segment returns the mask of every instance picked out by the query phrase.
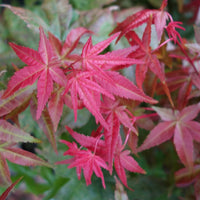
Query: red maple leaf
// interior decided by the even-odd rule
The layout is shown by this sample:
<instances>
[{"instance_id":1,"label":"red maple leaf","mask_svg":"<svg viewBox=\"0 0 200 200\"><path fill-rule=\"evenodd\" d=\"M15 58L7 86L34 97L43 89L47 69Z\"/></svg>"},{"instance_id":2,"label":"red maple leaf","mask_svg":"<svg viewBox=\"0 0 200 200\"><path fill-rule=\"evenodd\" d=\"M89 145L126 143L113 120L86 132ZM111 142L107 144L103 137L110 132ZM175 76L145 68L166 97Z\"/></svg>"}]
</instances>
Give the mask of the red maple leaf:
<instances>
[{"instance_id":1,"label":"red maple leaf","mask_svg":"<svg viewBox=\"0 0 200 200\"><path fill-rule=\"evenodd\" d=\"M178 155L182 163L187 167L192 168L194 161L194 155L193 140L200 142L200 137L199 133L200 129L200 123L192 120L198 115L199 111L199 105L197 104L195 105L189 106L180 111L165 108L153 107L153 108L161 118L163 121L153 128L150 133L147 137L142 145L138 148L139 152L160 144L172 138L173 136L173 142L175 146Z\"/></svg>"},{"instance_id":2,"label":"red maple leaf","mask_svg":"<svg viewBox=\"0 0 200 200\"><path fill-rule=\"evenodd\" d=\"M60 68L61 64L55 55L51 45L49 41L45 35L43 30L44 29L40 28L40 40L39 44L38 51L36 51L27 47L23 47L10 42L10 45L21 60L27 64L27 66L16 72L9 82L8 87L3 96L5 98L11 95L19 89L27 86L28 85L32 85L38 78L37 87L37 96L38 100L37 115L37 120L40 116L42 111L50 96L53 89L53 83L54 81L60 85L65 87L65 76L64 72Z\"/></svg>"},{"instance_id":3,"label":"red maple leaf","mask_svg":"<svg viewBox=\"0 0 200 200\"><path fill-rule=\"evenodd\" d=\"M91 36L86 43L83 48L81 57L83 70L84 69L95 69L100 66L104 69L109 69L113 67L115 67L119 65L128 65L128 66L132 64L142 63L142 61L139 61L135 59L130 58L126 58L126 54L127 56L131 51L130 47L126 49L113 51L105 54L97 55L100 53L107 47L108 47L111 42L120 34L117 33L105 40L100 42L93 46Z\"/></svg>"},{"instance_id":4,"label":"red maple leaf","mask_svg":"<svg viewBox=\"0 0 200 200\"><path fill-rule=\"evenodd\" d=\"M83 172L86 182L87 185L91 184L91 179L93 172L97 175L96 176L101 178L103 187L106 188L103 174L101 170L101 167L105 169L107 169L107 166L105 162L102 158L91 151L89 150L84 150L78 149L76 144L75 143L71 144L72 143L62 140L60 141L64 143L70 148L63 154L66 155L75 156L71 159L59 162L56 164L71 164L67 167L70 168L76 167L77 169L77 175L80 179L81 169L83 169Z\"/></svg>"},{"instance_id":5,"label":"red maple leaf","mask_svg":"<svg viewBox=\"0 0 200 200\"><path fill-rule=\"evenodd\" d=\"M137 84L141 89L145 78L148 68L150 68L150 70L158 76L163 83L165 82L165 78L164 71L157 57L153 52L150 45L151 39L151 18L150 18L144 31L142 39L140 39L134 31L130 31L130 32L126 34L126 37L129 42L131 45L135 45L135 43L139 46L137 50L136 48L136 51L130 54L130 57L133 57L144 61L144 64L137 64L136 67L136 80Z\"/></svg>"},{"instance_id":6,"label":"red maple leaf","mask_svg":"<svg viewBox=\"0 0 200 200\"><path fill-rule=\"evenodd\" d=\"M122 36L126 34L133 29L136 28L145 23L151 18L153 21L153 22L155 25L158 38L159 42L166 24L166 20L169 19L172 21L173 21L172 17L171 16L168 12L164 11L164 9L167 5L167 0L163 0L162 4L159 10L155 10L147 9L140 11L130 16L120 23L117 26L110 34L117 33L115 32L120 32L120 34L117 40L118 41Z\"/></svg>"},{"instance_id":7,"label":"red maple leaf","mask_svg":"<svg viewBox=\"0 0 200 200\"><path fill-rule=\"evenodd\" d=\"M131 131L135 132L136 133L137 132L135 128L133 126L133 122L129 117L126 111L127 111L125 106L120 105L119 101L114 101L108 98L104 97L103 99L104 101L102 104L101 109L102 113L105 113L106 117L106 121L109 125L109 129L104 131L103 133L104 135L106 147L106 151L108 163L110 174L112 174L113 162L115 151L117 144L118 138L120 134L120 125L122 124Z\"/></svg>"},{"instance_id":8,"label":"red maple leaf","mask_svg":"<svg viewBox=\"0 0 200 200\"><path fill-rule=\"evenodd\" d=\"M118 141L117 146L115 151L114 164L117 174L119 177L121 181L127 188L132 189L128 187L126 174L125 169L131 172L142 173L142 174L146 173L138 164L136 160L130 155L130 151L128 150L124 150L124 146L126 145L122 145L122 142L120 137L118 137Z\"/></svg>"},{"instance_id":9,"label":"red maple leaf","mask_svg":"<svg viewBox=\"0 0 200 200\"><path fill-rule=\"evenodd\" d=\"M120 56L117 56L115 51L107 54L98 55L116 38L118 34L116 34L104 41L100 42L93 46L92 42L90 37L83 48L81 56L77 57L77 61L71 64L71 70L69 70L69 74L67 76L67 84L65 90L65 94L70 93L72 101L73 108L75 115L75 121L77 117L78 100L82 100L85 106L95 117L97 122L100 122L107 130L108 126L103 117L100 111L101 101L101 95L104 95L114 100L114 95L126 98L128 98L140 101L145 101L151 103L156 103L156 101L145 95L142 90L137 88L133 83L123 76L117 72L111 71L107 71L111 68L120 65L129 65L134 63L141 62L134 59L124 57L131 52L129 47L125 50L117 51Z\"/></svg>"}]
</instances>

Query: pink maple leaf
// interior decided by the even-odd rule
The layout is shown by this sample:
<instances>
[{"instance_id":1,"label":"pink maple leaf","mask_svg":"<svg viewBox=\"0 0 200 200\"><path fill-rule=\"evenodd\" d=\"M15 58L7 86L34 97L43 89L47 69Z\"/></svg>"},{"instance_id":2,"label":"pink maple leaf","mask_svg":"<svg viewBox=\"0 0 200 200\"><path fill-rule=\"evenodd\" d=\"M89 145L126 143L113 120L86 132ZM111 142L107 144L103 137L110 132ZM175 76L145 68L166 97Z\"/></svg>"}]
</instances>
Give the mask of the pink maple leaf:
<instances>
[{"instance_id":1,"label":"pink maple leaf","mask_svg":"<svg viewBox=\"0 0 200 200\"><path fill-rule=\"evenodd\" d=\"M27 64L27 66L16 72L9 82L8 87L3 96L5 98L11 95L19 89L27 86L28 85L32 85L38 78L37 87L37 96L38 100L37 115L38 120L42 111L50 96L53 89L53 83L54 81L60 85L65 87L65 76L64 72L60 68L61 64L55 55L51 45L44 32L42 28L40 28L40 40L39 44L38 51L36 51L27 47L23 47L10 42L10 45L21 60Z\"/></svg>"},{"instance_id":2,"label":"pink maple leaf","mask_svg":"<svg viewBox=\"0 0 200 200\"><path fill-rule=\"evenodd\" d=\"M155 10L147 9L140 11L128 17L123 21L117 25L117 27L109 34L117 33L115 32L120 32L120 34L117 40L118 41L122 36L127 34L130 31L149 21L150 17L152 20L152 21L155 25L158 38L159 42L166 24L166 22L169 18L172 22L173 20L171 16L168 12L164 11L164 9L167 5L167 0L163 0L162 4L159 10Z\"/></svg>"},{"instance_id":3,"label":"pink maple leaf","mask_svg":"<svg viewBox=\"0 0 200 200\"><path fill-rule=\"evenodd\" d=\"M200 137L199 133L200 129L200 123L193 120L199 113L199 105L193 105L186 107L181 111L164 108L154 107L153 108L161 118L163 122L161 122L156 126L151 131L147 137L144 142L138 149L138 151L142 151L148 149L152 147L160 144L172 138L173 136L173 142L175 146L178 155L182 163L187 167L192 168L194 161L194 155L193 140L200 142Z\"/></svg>"},{"instance_id":4,"label":"pink maple leaf","mask_svg":"<svg viewBox=\"0 0 200 200\"><path fill-rule=\"evenodd\" d=\"M135 45L135 43L139 46L137 50L136 48L136 51L130 54L130 57L133 57L140 60L144 61L144 64L137 64L136 67L136 80L137 84L141 89L145 78L148 68L159 77L159 78L163 83L165 80L165 78L164 71L157 57L153 52L150 45L151 39L151 28L152 20L151 18L147 21L147 25L143 34L143 36L141 40L134 31L132 31L126 34L126 37L129 42L131 45Z\"/></svg>"},{"instance_id":5,"label":"pink maple leaf","mask_svg":"<svg viewBox=\"0 0 200 200\"><path fill-rule=\"evenodd\" d=\"M135 128L133 127L133 123L127 114L125 106L120 105L119 101L114 101L108 98L104 97L103 100L101 111L106 114L106 121L109 125L109 129L104 131L104 135L106 147L106 151L108 162L109 170L110 174L112 174L113 162L115 151L120 133L120 125L122 124L130 130L136 133L137 132Z\"/></svg>"},{"instance_id":6,"label":"pink maple leaf","mask_svg":"<svg viewBox=\"0 0 200 200\"><path fill-rule=\"evenodd\" d=\"M67 167L70 168L77 167L77 172L78 178L80 178L81 170L82 168L83 170L83 172L86 182L87 185L91 184L91 179L93 172L97 175L96 176L101 178L103 187L106 188L104 178L101 168L107 169L107 166L104 160L99 156L89 150L84 150L78 149L76 145L66 141L60 141L66 144L69 148L64 154L65 155L69 155L74 156L72 159L59 162L56 164L71 164Z\"/></svg>"},{"instance_id":7,"label":"pink maple leaf","mask_svg":"<svg viewBox=\"0 0 200 200\"><path fill-rule=\"evenodd\" d=\"M130 154L129 156L130 152L129 150L122 150L124 149L124 145L122 145L122 142L120 137L119 137L117 146L114 159L114 164L117 174L119 177L121 181L127 188L132 189L128 187L126 174L125 169L131 172L140 173L144 174L145 173L146 173L139 165L131 155Z\"/></svg>"},{"instance_id":8,"label":"pink maple leaf","mask_svg":"<svg viewBox=\"0 0 200 200\"><path fill-rule=\"evenodd\" d=\"M156 101L149 97L144 94L142 90L137 88L133 83L123 76L116 72L112 71L107 71L111 68L120 65L129 65L138 62L134 59L128 58L125 57L136 47L116 51L103 55L105 54L97 55L100 53L116 38L118 34L115 34L106 40L102 41L93 46L92 43L91 38L87 41L83 48L81 56L77 56L77 60L71 64L71 70L68 71L67 79L67 83L64 94L70 93L74 112L75 116L75 121L77 117L78 101L81 100L85 106L96 118L96 122L100 122L107 130L108 126L100 112L101 100L101 95L104 95L114 100L114 95L135 100L141 101L145 101L151 103L156 103ZM120 56L117 56L117 52L118 52Z\"/></svg>"},{"instance_id":9,"label":"pink maple leaf","mask_svg":"<svg viewBox=\"0 0 200 200\"><path fill-rule=\"evenodd\" d=\"M100 67L108 69L121 65L129 65L127 66L134 64L141 63L143 62L132 58L127 58L126 56L136 47L119 50L114 51L99 55L105 48L109 46L112 41L120 34L117 33L105 40L100 42L93 46L91 36L86 43L83 48L81 57L83 70L84 69L95 69L98 67Z\"/></svg>"},{"instance_id":10,"label":"pink maple leaf","mask_svg":"<svg viewBox=\"0 0 200 200\"><path fill-rule=\"evenodd\" d=\"M77 119L77 115L78 101L79 97L81 99L86 107L95 117L97 122L99 121L105 128L107 128L107 124L104 119L101 113L100 112L100 94L102 94L106 95L111 98L114 98L112 94L107 91L93 80L92 75L93 77L95 73L87 71L83 72L79 71L81 72L73 72L69 75L68 76L68 82L65 91L66 94L70 89L70 93L71 95L73 108L75 116L75 120Z\"/></svg>"}]
</instances>

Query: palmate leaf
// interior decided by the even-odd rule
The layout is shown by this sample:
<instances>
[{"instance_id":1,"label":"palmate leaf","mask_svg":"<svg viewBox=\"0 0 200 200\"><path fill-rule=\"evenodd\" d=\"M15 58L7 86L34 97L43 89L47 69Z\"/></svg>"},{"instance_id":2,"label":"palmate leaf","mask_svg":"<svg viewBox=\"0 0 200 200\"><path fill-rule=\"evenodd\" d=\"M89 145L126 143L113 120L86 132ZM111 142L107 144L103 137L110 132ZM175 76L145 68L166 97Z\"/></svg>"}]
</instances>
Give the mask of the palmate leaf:
<instances>
[{"instance_id":1,"label":"palmate leaf","mask_svg":"<svg viewBox=\"0 0 200 200\"><path fill-rule=\"evenodd\" d=\"M146 9L138 12L128 17L123 21L117 25L117 27L109 34L113 34L117 32L120 32L120 34L117 40L118 41L119 41L121 37L133 29L136 28L145 23L146 23L151 17L155 25L158 38L159 42L166 24L167 19L170 18L171 21L172 19L172 18L170 14L168 12L164 11L164 9L167 5L167 0L163 0L162 4L159 10L154 10Z\"/></svg>"},{"instance_id":2,"label":"palmate leaf","mask_svg":"<svg viewBox=\"0 0 200 200\"><path fill-rule=\"evenodd\" d=\"M135 58L127 58L127 56L130 52L130 50L134 50L136 48L135 47L119 50L114 51L104 54L99 55L105 48L109 46L112 41L120 34L117 33L105 40L98 43L93 46L91 36L86 43L83 48L81 57L83 68L87 70L95 69L98 67L103 66L100 68L105 69L110 69L117 66L123 65L128 66L134 64L139 64L143 63L142 61L134 59Z\"/></svg>"},{"instance_id":3,"label":"palmate leaf","mask_svg":"<svg viewBox=\"0 0 200 200\"><path fill-rule=\"evenodd\" d=\"M164 122L160 122L158 125L153 128L147 137L144 142L138 149L138 151L142 151L148 149L152 147L160 144L168 140L173 136L173 142L178 155L182 163L191 170L194 164L194 158L193 154L194 154L193 140L200 142L199 132L200 128L200 124L193 119L198 115L199 111L198 104L185 107L182 111L168 109L164 108L153 107Z\"/></svg>"},{"instance_id":4,"label":"palmate leaf","mask_svg":"<svg viewBox=\"0 0 200 200\"><path fill-rule=\"evenodd\" d=\"M57 164L71 164L67 167L70 168L76 167L77 173L78 178L80 179L81 175L81 169L83 169L83 172L86 182L87 185L91 184L91 179L93 172L95 173L97 177L101 178L103 187L106 188L103 174L101 170L101 167L105 169L108 169L106 162L98 155L96 155L96 152L93 152L88 149L87 150L83 150L79 149L75 143L71 143L67 141L62 140L61 142L67 145L70 148L63 154L66 155L74 156L73 158L66 160L57 162ZM88 138L89 143L91 144L91 141L93 144L94 139L91 138L83 135L82 138ZM77 135L79 133L73 132L69 127L65 127L70 131L70 133ZM97 139L96 145L98 145L98 141Z\"/></svg>"},{"instance_id":5,"label":"palmate leaf","mask_svg":"<svg viewBox=\"0 0 200 200\"><path fill-rule=\"evenodd\" d=\"M120 101L116 100L112 100L112 99L105 97L107 96L101 96L103 97L103 101L101 107L101 112L106 114L108 119L109 117L107 116L114 114L117 116L114 118L118 118L119 122L125 127L132 131L132 132L137 133L137 131L134 127L133 124L133 119L130 117L129 116L127 111L126 106L120 104ZM110 126L113 126L114 125L111 123L108 123L113 125Z\"/></svg>"},{"instance_id":6,"label":"palmate leaf","mask_svg":"<svg viewBox=\"0 0 200 200\"><path fill-rule=\"evenodd\" d=\"M132 189L128 187L126 174L125 169L132 172L145 174L146 173L139 165L131 155L129 150L123 150L122 141L121 143L121 138L118 138L118 142L115 154L114 160L114 164L117 174L121 181L127 188Z\"/></svg>"},{"instance_id":7,"label":"palmate leaf","mask_svg":"<svg viewBox=\"0 0 200 200\"><path fill-rule=\"evenodd\" d=\"M142 90L138 88L129 80L117 72L111 71L104 71L97 67L92 70L84 71L78 71L73 72L68 75L68 80L67 85L65 89L65 93L70 92L71 95L73 108L75 116L75 121L77 117L78 100L81 99L86 107L95 117L97 122L100 122L102 126L103 126L108 130L108 126L100 111L101 101L101 94L106 96L114 100L114 95L129 99L148 102L149 103L157 103L157 101L145 95Z\"/></svg>"},{"instance_id":8,"label":"palmate leaf","mask_svg":"<svg viewBox=\"0 0 200 200\"><path fill-rule=\"evenodd\" d=\"M120 126L121 124L126 127L135 132L136 131L131 122L131 121L125 112L125 106L120 106L118 101L114 101L108 98L104 97L103 99L102 108L102 112L106 114L106 121L109 125L109 129L104 131L103 133L105 140L106 148L106 152L108 164L108 166L110 174L112 174L113 164L114 157L116 152L117 145L120 135Z\"/></svg>"},{"instance_id":9,"label":"palmate leaf","mask_svg":"<svg viewBox=\"0 0 200 200\"><path fill-rule=\"evenodd\" d=\"M147 22L146 28L145 28L142 39L141 40L133 30L125 35L130 44L131 45L135 45L135 42L139 47L135 52L131 53L129 57L131 57L144 61L144 64L137 64L136 69L136 80L137 84L141 89L145 78L148 68L155 74L158 76L162 83L163 82L165 81L165 77L164 72L160 63L157 57L152 52L150 44L151 42L151 30L152 20L150 17Z\"/></svg>"},{"instance_id":10,"label":"palmate leaf","mask_svg":"<svg viewBox=\"0 0 200 200\"><path fill-rule=\"evenodd\" d=\"M2 98L6 98L8 97L18 90L34 83L39 78L37 85L38 94L37 95L38 99L37 116L36 116L38 120L50 96L53 89L53 83L54 81L60 85L65 87L65 75L63 71L59 68L61 64L55 54L51 45L49 41L44 33L44 29L40 28L40 39L39 44L38 51L36 51L27 47L22 47L15 44L10 44L13 49L20 59L27 64L27 66L18 71L12 76L10 81L9 81L7 90L3 94Z\"/></svg>"},{"instance_id":11,"label":"palmate leaf","mask_svg":"<svg viewBox=\"0 0 200 200\"><path fill-rule=\"evenodd\" d=\"M79 97L82 100L85 106L95 117L97 122L99 122L106 128L108 128L107 124L104 119L101 113L100 112L100 95L101 93L113 99L113 95L108 92L102 87L90 78L94 76L94 72L87 71L85 72L79 72L74 74L68 81L68 83L66 88L65 90L65 94L69 89L71 94L72 99L72 103L75 117L75 121L77 119L77 115L78 101ZM69 78L71 74L70 73Z\"/></svg>"},{"instance_id":12,"label":"palmate leaf","mask_svg":"<svg viewBox=\"0 0 200 200\"><path fill-rule=\"evenodd\" d=\"M64 65L62 66L65 68L67 68L72 63L77 62L77 59L80 60L80 56L78 55L71 54L78 46L80 44L80 40L83 35L92 33L91 31L83 27L79 27L72 29L67 36L65 41L63 45L62 42L52 34L49 31L49 39L52 46L54 52L62 61Z\"/></svg>"},{"instance_id":13,"label":"palmate leaf","mask_svg":"<svg viewBox=\"0 0 200 200\"><path fill-rule=\"evenodd\" d=\"M105 162L100 156L96 155L90 151L88 150L80 150L77 155L76 155L74 160L72 160L71 164L67 167L70 168L75 167L84 169L83 170L83 172L86 182L87 185L91 184L91 177L94 171L97 177L101 178L103 187L106 188L103 174L101 170L101 167L105 169L107 169L107 166Z\"/></svg>"}]
</instances>

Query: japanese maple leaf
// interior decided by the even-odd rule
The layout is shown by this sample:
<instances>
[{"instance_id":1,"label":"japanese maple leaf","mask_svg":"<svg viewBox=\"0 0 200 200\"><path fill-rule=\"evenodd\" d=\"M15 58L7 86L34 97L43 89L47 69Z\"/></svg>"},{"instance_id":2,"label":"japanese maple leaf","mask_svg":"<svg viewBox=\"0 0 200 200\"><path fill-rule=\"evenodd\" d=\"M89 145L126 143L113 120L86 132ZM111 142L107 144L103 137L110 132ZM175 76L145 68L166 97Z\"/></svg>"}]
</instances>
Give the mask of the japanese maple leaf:
<instances>
[{"instance_id":1,"label":"japanese maple leaf","mask_svg":"<svg viewBox=\"0 0 200 200\"><path fill-rule=\"evenodd\" d=\"M165 108L153 107L153 108L161 118L163 121L153 128L145 140L143 144L138 148L139 152L144 150L160 144L172 138L173 136L173 142L175 146L178 155L182 163L187 167L191 169L193 167L194 159L194 155L193 140L200 143L200 137L199 133L200 129L200 123L193 120L199 113L199 108L198 104L189 106L180 111Z\"/></svg>"},{"instance_id":2,"label":"japanese maple leaf","mask_svg":"<svg viewBox=\"0 0 200 200\"><path fill-rule=\"evenodd\" d=\"M123 76L117 72L111 71L104 71L100 73L96 70L88 70L84 71L72 70L74 71L67 76L68 80L66 88L64 93L70 92L72 100L73 109L75 114L75 120L77 116L77 112L78 100L81 99L85 106L95 117L97 122L99 122L108 130L108 126L100 111L101 101L101 95L104 95L114 100L114 95L135 100L148 102L149 103L156 103L156 101L149 97L144 94L142 90L137 88L133 83Z\"/></svg>"},{"instance_id":3,"label":"japanese maple leaf","mask_svg":"<svg viewBox=\"0 0 200 200\"><path fill-rule=\"evenodd\" d=\"M133 30L129 32L125 35L127 39L131 45L135 45L135 43L137 43L139 47L136 51L130 54L129 57L133 57L137 59L145 61L144 62L144 64L137 64L136 67L136 80L138 87L142 89L142 86L144 82L148 69L150 69L153 73L157 75L160 80L161 80L162 86L173 108L175 106L174 105L167 85L165 80L164 67L160 62L154 52L156 50L152 50L150 45L151 39L151 29L152 19L150 18L149 17L143 36L141 40ZM164 44L160 44L157 48L158 49ZM166 40L164 43L167 42Z\"/></svg>"},{"instance_id":4,"label":"japanese maple leaf","mask_svg":"<svg viewBox=\"0 0 200 200\"><path fill-rule=\"evenodd\" d=\"M158 38L158 41L160 41L162 34L166 24L166 20L170 18L171 21L173 21L172 17L171 16L168 12L164 11L164 9L167 5L167 0L163 0L162 4L159 10L154 10L146 9L138 12L130 16L120 23L117 26L110 34L117 33L115 32L120 32L120 34L117 40L118 41L122 36L126 34L133 29L136 28L145 23L151 18L152 18L153 22L155 25Z\"/></svg>"},{"instance_id":5,"label":"japanese maple leaf","mask_svg":"<svg viewBox=\"0 0 200 200\"><path fill-rule=\"evenodd\" d=\"M8 87L3 96L5 98L11 95L19 89L27 86L28 85L32 85L38 78L37 87L37 96L38 100L37 115L38 120L42 111L50 96L53 89L53 83L54 81L60 85L65 87L65 75L63 71L59 68L61 64L55 55L51 45L49 41L45 35L43 30L44 29L40 28L40 39L39 44L38 51L25 47L19 46L11 42L10 45L21 60L27 64L27 66L16 72L11 78L8 84Z\"/></svg>"},{"instance_id":6,"label":"japanese maple leaf","mask_svg":"<svg viewBox=\"0 0 200 200\"><path fill-rule=\"evenodd\" d=\"M103 174L101 170L101 167L107 169L107 166L104 160L99 156L89 150L81 150L77 149L76 145L74 146L75 145L72 146L69 142L65 141L60 141L66 144L70 149L65 152L64 155L69 155L74 156L74 158L69 160L69 161L70 162L66 161L59 163L62 164L66 163L66 164L70 163L71 164L67 167L70 168L77 167L78 177L80 178L80 173L82 168L83 170L83 172L86 182L87 185L91 184L91 179L93 172L97 175L96 176L101 178L103 187L106 188Z\"/></svg>"},{"instance_id":7,"label":"japanese maple leaf","mask_svg":"<svg viewBox=\"0 0 200 200\"><path fill-rule=\"evenodd\" d=\"M124 145L122 145L122 142L120 137L119 136L115 154L114 161L114 165L118 176L123 184L128 188L129 188L127 183L127 179L125 169L131 172L140 173L144 174L145 173L146 173L138 164L135 160L130 154L130 151L128 150L124 150Z\"/></svg>"},{"instance_id":8,"label":"japanese maple leaf","mask_svg":"<svg viewBox=\"0 0 200 200\"><path fill-rule=\"evenodd\" d=\"M109 52L105 54L97 55L99 54L107 47L108 47L111 42L120 34L117 33L105 40L100 42L93 46L91 36L86 43L83 48L81 57L82 65L83 69L94 69L99 71L99 73L103 73L99 70L102 68L105 69L110 69L119 65L128 65L128 66L133 64L142 63L142 61L139 61L133 58L127 58L127 55L131 53L135 48L136 47Z\"/></svg>"},{"instance_id":9,"label":"japanese maple leaf","mask_svg":"<svg viewBox=\"0 0 200 200\"><path fill-rule=\"evenodd\" d=\"M100 98L101 98L100 94L102 94L106 95L111 98L114 99L113 95L107 91L93 80L92 76L94 76L94 72L88 72L90 71L81 72L83 71L77 72L76 71L68 75L68 82L65 91L66 94L69 90L71 95L73 108L75 116L75 120L77 119L77 115L78 101L79 97L81 99L86 107L95 117L97 122L99 121L106 129L108 126L100 112Z\"/></svg>"},{"instance_id":10,"label":"japanese maple leaf","mask_svg":"<svg viewBox=\"0 0 200 200\"><path fill-rule=\"evenodd\" d=\"M126 34L126 37L130 44L133 45L136 43L139 45L139 48L134 52L130 54L130 57L132 57L143 60L144 62L144 64L137 64L136 67L136 80L137 84L141 89L145 78L148 68L159 77L159 78L163 83L165 81L165 77L164 72L160 63L157 57L153 52L150 45L151 39L151 29L152 19L150 18L147 23L145 30L143 34L142 40L140 39L134 31L132 31Z\"/></svg>"},{"instance_id":11,"label":"japanese maple leaf","mask_svg":"<svg viewBox=\"0 0 200 200\"><path fill-rule=\"evenodd\" d=\"M119 101L114 101L106 97L102 99L105 101L103 102L101 108L102 106L101 111L106 114L106 121L109 125L109 129L104 131L104 135L106 147L106 151L108 162L108 163L110 174L112 174L113 163L114 155L118 139L118 138L120 134L120 125L122 124L130 130L136 133L137 132L135 128L133 127L133 123L127 114L125 106L120 105Z\"/></svg>"}]
</instances>

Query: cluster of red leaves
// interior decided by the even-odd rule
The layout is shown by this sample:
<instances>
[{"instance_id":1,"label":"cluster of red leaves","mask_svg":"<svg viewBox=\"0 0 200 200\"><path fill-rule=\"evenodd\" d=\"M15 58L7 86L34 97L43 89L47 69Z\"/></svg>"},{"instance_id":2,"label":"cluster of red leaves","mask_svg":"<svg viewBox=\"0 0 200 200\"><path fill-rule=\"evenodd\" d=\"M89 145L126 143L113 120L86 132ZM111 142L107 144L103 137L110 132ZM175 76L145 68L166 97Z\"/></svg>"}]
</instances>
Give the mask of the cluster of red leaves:
<instances>
[{"instance_id":1,"label":"cluster of red leaves","mask_svg":"<svg viewBox=\"0 0 200 200\"><path fill-rule=\"evenodd\" d=\"M175 28L183 29L180 22L175 22L169 13L164 10L168 0L164 0L159 10L153 10L145 9L134 14L117 25L108 39L93 45L91 35L85 44L80 43L81 37L93 33L87 29L80 27L74 29L68 34L64 43L50 33L46 36L42 28L40 28L40 38L38 51L12 43L10 45L18 56L26 65L12 76L1 98L9 109L1 107L2 117L13 119L29 105L31 106L32 115L44 131L55 151L57 151L54 133L57 129L64 105L72 109L77 120L77 109L87 108L99 124L98 129L89 136L75 132L70 127L66 126L67 131L79 145L62 140L60 141L69 147L64 154L73 157L57 163L62 164L69 164L69 168L76 167L77 175L80 180L82 169L87 185L91 184L91 179L93 172L100 178L105 189L105 182L101 167L113 174L113 166L122 183L128 188L125 170L132 172L145 173L126 148L126 143L136 153L158 145L172 138L180 160L186 168L176 174L181 185L181 175L188 176L192 173L196 173L197 169L194 142L200 142L200 125L195 119L200 111L198 103L191 105L189 101L194 97L193 91L200 88L200 79L196 63L200 54L194 55L184 46L184 41ZM149 94L152 96L156 93L161 96L160 107L153 107L157 114L162 119L151 131L142 145L137 148L138 132L137 125L140 126L139 120L152 116L152 114L145 114L141 116L134 116L135 109L143 102L154 104L158 102L144 93L143 89L153 91ZM130 45L130 47L105 53L101 53L110 45L113 40L119 41L123 35ZM127 68L132 65L136 65L135 74L137 86L128 79L119 73L119 69ZM157 38L160 43L156 49L152 49L151 45L152 37L152 26L156 28ZM20 91L24 91L28 94L23 96L24 108L16 103L11 105L12 101L22 97ZM146 25L142 37L138 36L134 29L144 24ZM169 52L166 48L168 42L173 42L176 49ZM8 150L12 151L6 145L0 155L8 158ZM177 65L179 58L186 61L186 67L183 63ZM37 92L33 89L37 81ZM170 59L177 59L174 65ZM30 93L29 91L30 85L34 85ZM124 137L120 130L123 126ZM167 66L169 73L164 73ZM172 96L173 92L179 93ZM14 110L15 114L9 115ZM167 100L163 94L169 98ZM10 139L5 137L5 141ZM21 108L15 111L17 107ZM126 138L124 142L122 138Z\"/></svg>"},{"instance_id":2,"label":"cluster of red leaves","mask_svg":"<svg viewBox=\"0 0 200 200\"><path fill-rule=\"evenodd\" d=\"M116 150L123 147L119 146L120 136L120 125L121 123L131 131L136 131L130 118L126 112L125 106L121 106L117 98L127 98L132 100L143 101L150 103L157 103L152 98L145 95L142 90L138 88L129 80L111 69L118 66L123 67L127 67L133 64L140 64L144 61L126 57L136 48L121 49L103 54L99 54L120 34L117 33L107 39L93 46L91 36L82 49L81 55L74 53L75 48L81 36L91 32L84 28L77 28L71 31L67 37L64 45L53 35L49 33L49 40L46 36L42 28L40 28L40 39L38 51L11 43L10 45L21 60L25 62L27 66L21 69L14 74L8 84L8 87L1 98L6 98L12 95L19 90L33 84L37 81L37 105L36 120L40 120L42 112L44 116L45 106L48 103L47 109L50 115L50 119L53 123L53 129L56 130L59 121L62 114L63 105L65 104L74 110L75 121L77 117L77 109L85 107L94 115L97 123L100 122L100 129L104 131L105 142L106 148L104 154L107 154L104 159L88 151L83 150L76 152L78 161L79 153L82 158L86 157L86 161L91 158L91 163L84 167L84 171L89 170L88 174L85 174L87 184L89 184L92 170L94 170L97 176L103 177L102 173L96 173L100 170L99 165L107 169L112 173L112 163L115 157L118 162L115 161L116 168L121 179L126 186L125 171L122 175L123 167L133 171L144 172L137 165L133 158L130 161L129 166L134 163L137 167L127 167L124 163L120 161L120 151L116 156ZM47 136L56 151L55 138L47 133ZM77 166L85 166L84 162ZM123 153L122 155L129 158L128 155ZM109 168L107 167L105 162L108 162ZM98 162L93 166L97 158Z\"/></svg>"}]
</instances>

